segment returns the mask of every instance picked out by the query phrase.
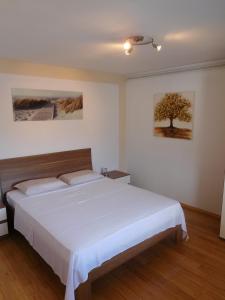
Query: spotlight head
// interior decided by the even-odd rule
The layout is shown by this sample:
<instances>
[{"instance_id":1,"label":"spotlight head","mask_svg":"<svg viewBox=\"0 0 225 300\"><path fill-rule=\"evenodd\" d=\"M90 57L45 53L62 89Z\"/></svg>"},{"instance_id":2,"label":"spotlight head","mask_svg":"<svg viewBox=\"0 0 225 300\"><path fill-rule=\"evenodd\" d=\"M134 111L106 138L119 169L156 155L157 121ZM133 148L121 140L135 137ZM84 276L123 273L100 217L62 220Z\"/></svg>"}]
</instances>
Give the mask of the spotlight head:
<instances>
[{"instance_id":1,"label":"spotlight head","mask_svg":"<svg viewBox=\"0 0 225 300\"><path fill-rule=\"evenodd\" d=\"M130 41L129 40L125 41L125 43L123 45L124 50L127 51L125 50L130 50L132 47L132 45Z\"/></svg>"},{"instance_id":2,"label":"spotlight head","mask_svg":"<svg viewBox=\"0 0 225 300\"><path fill-rule=\"evenodd\" d=\"M158 52L161 51L162 47L162 46L157 44L153 42L152 44L153 48L157 50Z\"/></svg>"},{"instance_id":3,"label":"spotlight head","mask_svg":"<svg viewBox=\"0 0 225 300\"><path fill-rule=\"evenodd\" d=\"M133 47L130 41L128 40L127 39L123 45L123 49L124 47L125 53L126 55L130 55L133 50Z\"/></svg>"},{"instance_id":4,"label":"spotlight head","mask_svg":"<svg viewBox=\"0 0 225 300\"><path fill-rule=\"evenodd\" d=\"M156 49L157 49L158 52L161 51L162 47L161 45L157 45Z\"/></svg>"},{"instance_id":5,"label":"spotlight head","mask_svg":"<svg viewBox=\"0 0 225 300\"><path fill-rule=\"evenodd\" d=\"M130 55L133 50L132 46L130 49L126 49L125 52L126 55Z\"/></svg>"}]
</instances>

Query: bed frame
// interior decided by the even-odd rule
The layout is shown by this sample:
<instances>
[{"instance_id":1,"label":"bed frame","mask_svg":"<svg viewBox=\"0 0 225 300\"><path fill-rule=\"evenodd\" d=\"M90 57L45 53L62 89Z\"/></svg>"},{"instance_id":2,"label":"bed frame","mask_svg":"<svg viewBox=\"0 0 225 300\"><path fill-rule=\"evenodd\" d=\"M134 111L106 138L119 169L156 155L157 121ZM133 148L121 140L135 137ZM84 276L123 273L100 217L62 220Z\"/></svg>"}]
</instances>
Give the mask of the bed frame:
<instances>
[{"instance_id":1,"label":"bed frame","mask_svg":"<svg viewBox=\"0 0 225 300\"><path fill-rule=\"evenodd\" d=\"M64 173L88 169L92 169L91 148L83 149L31 156L13 158L0 160L0 184L2 199L7 209L9 229L10 233L14 230L14 226L13 222L14 218L14 209L8 204L5 196L7 192L11 190L16 183L26 180L54 176L58 176ZM91 284L93 281L134 257L165 238L172 237L176 243L182 241L182 231L181 226L176 226L160 233L129 249L121 253L104 263L99 267L91 271L87 281L79 286L75 291L76 296L76 300L91 300Z\"/></svg>"}]
</instances>

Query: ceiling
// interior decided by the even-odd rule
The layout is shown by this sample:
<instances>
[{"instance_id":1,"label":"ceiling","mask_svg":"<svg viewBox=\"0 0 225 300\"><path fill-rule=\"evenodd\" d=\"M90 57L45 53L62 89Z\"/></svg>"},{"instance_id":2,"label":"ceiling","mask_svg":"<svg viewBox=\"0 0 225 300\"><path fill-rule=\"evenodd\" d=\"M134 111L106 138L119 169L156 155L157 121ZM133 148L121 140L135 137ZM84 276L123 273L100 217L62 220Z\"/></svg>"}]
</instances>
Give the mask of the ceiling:
<instances>
[{"instance_id":1,"label":"ceiling","mask_svg":"<svg viewBox=\"0 0 225 300\"><path fill-rule=\"evenodd\" d=\"M88 0L19 0L0 0L0 58L25 60L34 62L125 74L130 74L158 70L209 61L225 59L225 0ZM125 56L122 47L123 40L129 35L141 34L154 37L157 43L161 43L163 48L159 53L150 46L136 47L131 56Z\"/></svg>"}]
</instances>

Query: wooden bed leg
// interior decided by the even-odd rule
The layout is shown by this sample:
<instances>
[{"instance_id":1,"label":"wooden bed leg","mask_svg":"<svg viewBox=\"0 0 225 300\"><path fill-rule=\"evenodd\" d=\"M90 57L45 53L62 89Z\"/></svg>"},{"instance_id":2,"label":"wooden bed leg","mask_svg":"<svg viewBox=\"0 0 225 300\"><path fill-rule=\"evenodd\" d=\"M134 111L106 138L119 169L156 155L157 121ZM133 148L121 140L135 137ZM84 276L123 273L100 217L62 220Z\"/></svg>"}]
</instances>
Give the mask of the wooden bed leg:
<instances>
[{"instance_id":1,"label":"wooden bed leg","mask_svg":"<svg viewBox=\"0 0 225 300\"><path fill-rule=\"evenodd\" d=\"M81 284L75 291L75 299L78 300L91 300L92 298L91 287L91 283L88 279L87 281Z\"/></svg>"},{"instance_id":2,"label":"wooden bed leg","mask_svg":"<svg viewBox=\"0 0 225 300\"><path fill-rule=\"evenodd\" d=\"M177 243L177 244L181 242L183 240L182 235L182 230L181 225L177 225L176 227L175 236L175 243Z\"/></svg>"}]
</instances>

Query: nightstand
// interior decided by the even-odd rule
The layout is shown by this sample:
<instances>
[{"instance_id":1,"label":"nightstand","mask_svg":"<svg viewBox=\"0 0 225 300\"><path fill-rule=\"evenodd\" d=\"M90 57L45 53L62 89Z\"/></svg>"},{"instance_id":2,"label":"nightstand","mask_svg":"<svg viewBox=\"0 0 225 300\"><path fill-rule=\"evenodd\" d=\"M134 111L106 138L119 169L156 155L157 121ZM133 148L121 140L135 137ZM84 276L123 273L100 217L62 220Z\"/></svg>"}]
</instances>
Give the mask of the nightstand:
<instances>
[{"instance_id":1,"label":"nightstand","mask_svg":"<svg viewBox=\"0 0 225 300\"><path fill-rule=\"evenodd\" d=\"M106 176L107 177L115 180L122 183L130 184L130 175L131 174L120 171L116 170L111 170L113 171L109 171L105 173L104 172L104 176Z\"/></svg>"},{"instance_id":2,"label":"nightstand","mask_svg":"<svg viewBox=\"0 0 225 300\"><path fill-rule=\"evenodd\" d=\"M7 217L6 210L5 206L1 203L0 204L0 237L2 237L8 234L8 228Z\"/></svg>"}]
</instances>

